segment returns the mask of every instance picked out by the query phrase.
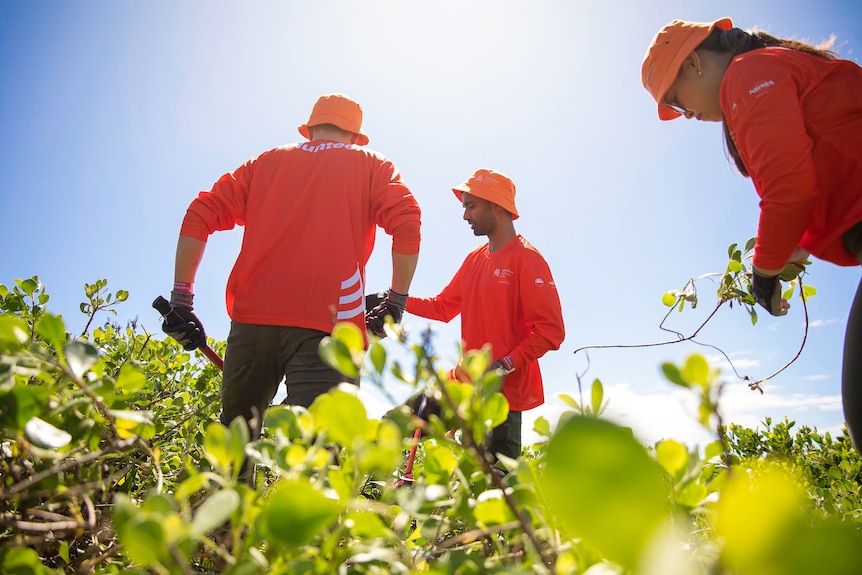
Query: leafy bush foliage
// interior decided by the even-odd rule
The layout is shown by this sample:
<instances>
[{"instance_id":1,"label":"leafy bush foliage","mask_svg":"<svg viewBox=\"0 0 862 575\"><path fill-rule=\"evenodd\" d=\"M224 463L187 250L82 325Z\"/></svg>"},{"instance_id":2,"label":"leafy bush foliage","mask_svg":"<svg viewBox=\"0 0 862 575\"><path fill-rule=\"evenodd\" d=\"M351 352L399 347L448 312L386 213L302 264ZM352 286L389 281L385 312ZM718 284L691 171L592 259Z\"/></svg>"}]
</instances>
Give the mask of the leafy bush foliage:
<instances>
[{"instance_id":1,"label":"leafy bush foliage","mask_svg":"<svg viewBox=\"0 0 862 575\"><path fill-rule=\"evenodd\" d=\"M126 299L126 291L108 292L105 279L85 286L85 326L80 335L70 335L64 319L47 311L48 294L36 277L0 287L0 572L14 574L89 573L163 574L214 573L385 573L726 574L861 573L859 514L860 460L845 434L836 439L787 421L756 430L724 425L719 417L720 374L695 354L682 365L663 365L667 379L700 397L699 422L716 432L716 441L701 451L670 439L644 447L630 430L601 418L606 401L600 381L594 381L588 406L564 396L570 408L554 425L540 417L535 428L544 440L525 449L522 459L495 462L482 439L508 415L498 376L486 373L488 354L470 354L463 367L475 383L470 385L451 380L446 366L439 366L427 333L419 345L410 345L397 326L388 326L389 344L374 341L366 353L359 332L340 324L321 350L327 361L375 386L393 376L425 390L443 405L442 415L423 423L400 411L382 420L369 417L361 401L346 388L321 396L309 409L275 405L266 414L264 436L250 440L245 422L218 423L220 370L172 342L142 332L133 320L123 327L110 322L90 330L96 316ZM422 427L411 485L396 488L416 424ZM413 363L404 366L386 353L389 346L405 346ZM240 467L248 459L258 472L253 486L240 478ZM221 353L224 343L210 342Z\"/></svg>"}]
</instances>

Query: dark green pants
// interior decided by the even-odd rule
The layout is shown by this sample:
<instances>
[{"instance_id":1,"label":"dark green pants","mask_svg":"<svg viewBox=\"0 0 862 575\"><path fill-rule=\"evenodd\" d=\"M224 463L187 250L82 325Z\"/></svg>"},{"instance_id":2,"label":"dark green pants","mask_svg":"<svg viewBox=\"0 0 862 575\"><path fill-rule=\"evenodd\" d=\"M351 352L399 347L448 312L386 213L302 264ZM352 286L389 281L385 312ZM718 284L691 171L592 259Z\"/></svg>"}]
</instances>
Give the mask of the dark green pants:
<instances>
[{"instance_id":1,"label":"dark green pants","mask_svg":"<svg viewBox=\"0 0 862 575\"><path fill-rule=\"evenodd\" d=\"M857 451L862 451L862 281L860 281L850 311L845 334L842 373L842 401L846 425L852 441ZM857 256L862 264L862 223L855 226L843 235L845 247Z\"/></svg>"},{"instance_id":2,"label":"dark green pants","mask_svg":"<svg viewBox=\"0 0 862 575\"><path fill-rule=\"evenodd\" d=\"M320 341L329 334L317 330L295 327L244 324L232 321L226 349L222 389L222 412L220 418L221 423L228 425L238 416L245 418L249 425L252 440L258 439L262 428L263 417L283 381L287 389L287 396L283 403L289 405L310 406L316 398L343 382L359 384L323 363L318 352Z\"/></svg>"}]
</instances>

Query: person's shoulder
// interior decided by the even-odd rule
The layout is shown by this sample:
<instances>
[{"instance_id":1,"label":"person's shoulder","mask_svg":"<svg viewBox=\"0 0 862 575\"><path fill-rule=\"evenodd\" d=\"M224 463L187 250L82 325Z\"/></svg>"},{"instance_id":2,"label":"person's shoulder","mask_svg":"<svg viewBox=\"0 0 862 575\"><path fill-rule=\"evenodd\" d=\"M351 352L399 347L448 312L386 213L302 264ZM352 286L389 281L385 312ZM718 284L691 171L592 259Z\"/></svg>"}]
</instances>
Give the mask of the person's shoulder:
<instances>
[{"instance_id":1,"label":"person's shoulder","mask_svg":"<svg viewBox=\"0 0 862 575\"><path fill-rule=\"evenodd\" d=\"M302 145L298 143L292 143L271 148L260 153L255 159L277 156L287 153L291 153Z\"/></svg>"},{"instance_id":2,"label":"person's shoulder","mask_svg":"<svg viewBox=\"0 0 862 575\"><path fill-rule=\"evenodd\" d=\"M358 146L354 145L353 148L378 162L383 163L392 163L390 159L382 153L372 148L365 146Z\"/></svg>"},{"instance_id":3,"label":"person's shoulder","mask_svg":"<svg viewBox=\"0 0 862 575\"><path fill-rule=\"evenodd\" d=\"M519 234L516 237L517 244L519 248L529 253L539 255L537 256L541 257L539 250L524 237Z\"/></svg>"},{"instance_id":4,"label":"person's shoulder","mask_svg":"<svg viewBox=\"0 0 862 575\"><path fill-rule=\"evenodd\" d=\"M531 262L544 267L548 267L547 261L538 249L525 238L519 234L516 237L515 248L514 248L524 264Z\"/></svg>"},{"instance_id":5,"label":"person's shoulder","mask_svg":"<svg viewBox=\"0 0 862 575\"><path fill-rule=\"evenodd\" d=\"M765 73L777 76L784 74L793 74L804 68L821 63L825 64L831 60L789 48L772 46L746 52L735 57L730 63L725 73L725 80L745 80L753 75L761 75Z\"/></svg>"}]
</instances>

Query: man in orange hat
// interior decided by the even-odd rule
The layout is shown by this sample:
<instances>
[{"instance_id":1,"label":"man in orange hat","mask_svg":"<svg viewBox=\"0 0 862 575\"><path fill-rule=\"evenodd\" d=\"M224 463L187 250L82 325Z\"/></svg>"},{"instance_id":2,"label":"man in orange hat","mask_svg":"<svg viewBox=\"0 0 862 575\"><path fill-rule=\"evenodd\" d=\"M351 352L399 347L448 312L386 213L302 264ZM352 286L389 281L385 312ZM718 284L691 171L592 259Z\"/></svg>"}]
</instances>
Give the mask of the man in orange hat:
<instances>
[{"instance_id":1,"label":"man in orange hat","mask_svg":"<svg viewBox=\"0 0 862 575\"><path fill-rule=\"evenodd\" d=\"M321 361L317 347L337 321L353 322L365 334L365 266L373 248L377 225L392 236L392 286L381 313L399 320L416 267L420 241L420 208L394 165L383 155L364 147L370 139L362 130L363 111L358 103L339 93L319 97L307 121L297 129L310 142L283 146L264 152L219 179L209 192L201 192L190 205L182 223L176 254L174 287L170 303L182 321L162 327L189 351L207 342L203 326L193 310L193 282L210 233L240 225L245 227L242 247L228 281L226 297L231 324L224 365L221 422L226 425L239 415L249 423L252 438L259 436L263 416L284 378L287 389L286 404L308 406L320 395L347 379Z\"/></svg>"},{"instance_id":2,"label":"man in orange hat","mask_svg":"<svg viewBox=\"0 0 862 575\"><path fill-rule=\"evenodd\" d=\"M462 184L451 189L464 207L463 219L467 221L476 236L486 236L489 242L470 253L448 285L435 298L408 297L406 311L425 318L448 322L460 313L463 351L479 350L490 344L494 368L504 376L502 391L508 402L510 411L506 422L494 429L490 443L490 452L516 458L521 454L521 428L522 412L544 404L543 384L538 359L550 350L558 350L566 335L558 293L548 265L540 253L525 239L515 231L513 221L519 217L515 202L516 185L506 176L496 170L478 169Z\"/></svg>"}]
</instances>

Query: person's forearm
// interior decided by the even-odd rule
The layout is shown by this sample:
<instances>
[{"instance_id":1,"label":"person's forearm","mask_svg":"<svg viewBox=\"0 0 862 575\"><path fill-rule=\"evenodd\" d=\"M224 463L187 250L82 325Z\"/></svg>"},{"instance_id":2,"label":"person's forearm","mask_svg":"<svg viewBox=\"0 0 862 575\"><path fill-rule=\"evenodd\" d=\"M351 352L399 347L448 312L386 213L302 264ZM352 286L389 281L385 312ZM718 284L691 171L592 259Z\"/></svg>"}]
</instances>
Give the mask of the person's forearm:
<instances>
[{"instance_id":1,"label":"person's forearm","mask_svg":"<svg viewBox=\"0 0 862 575\"><path fill-rule=\"evenodd\" d=\"M175 265L175 274L174 281L184 283L193 284L197 271L205 250L207 242L186 236L180 236L177 245Z\"/></svg>"},{"instance_id":2,"label":"person's forearm","mask_svg":"<svg viewBox=\"0 0 862 575\"><path fill-rule=\"evenodd\" d=\"M392 273L391 289L400 294L405 294L409 293L409 289L418 263L418 254L409 255L392 252L392 264L393 268Z\"/></svg>"}]
</instances>

